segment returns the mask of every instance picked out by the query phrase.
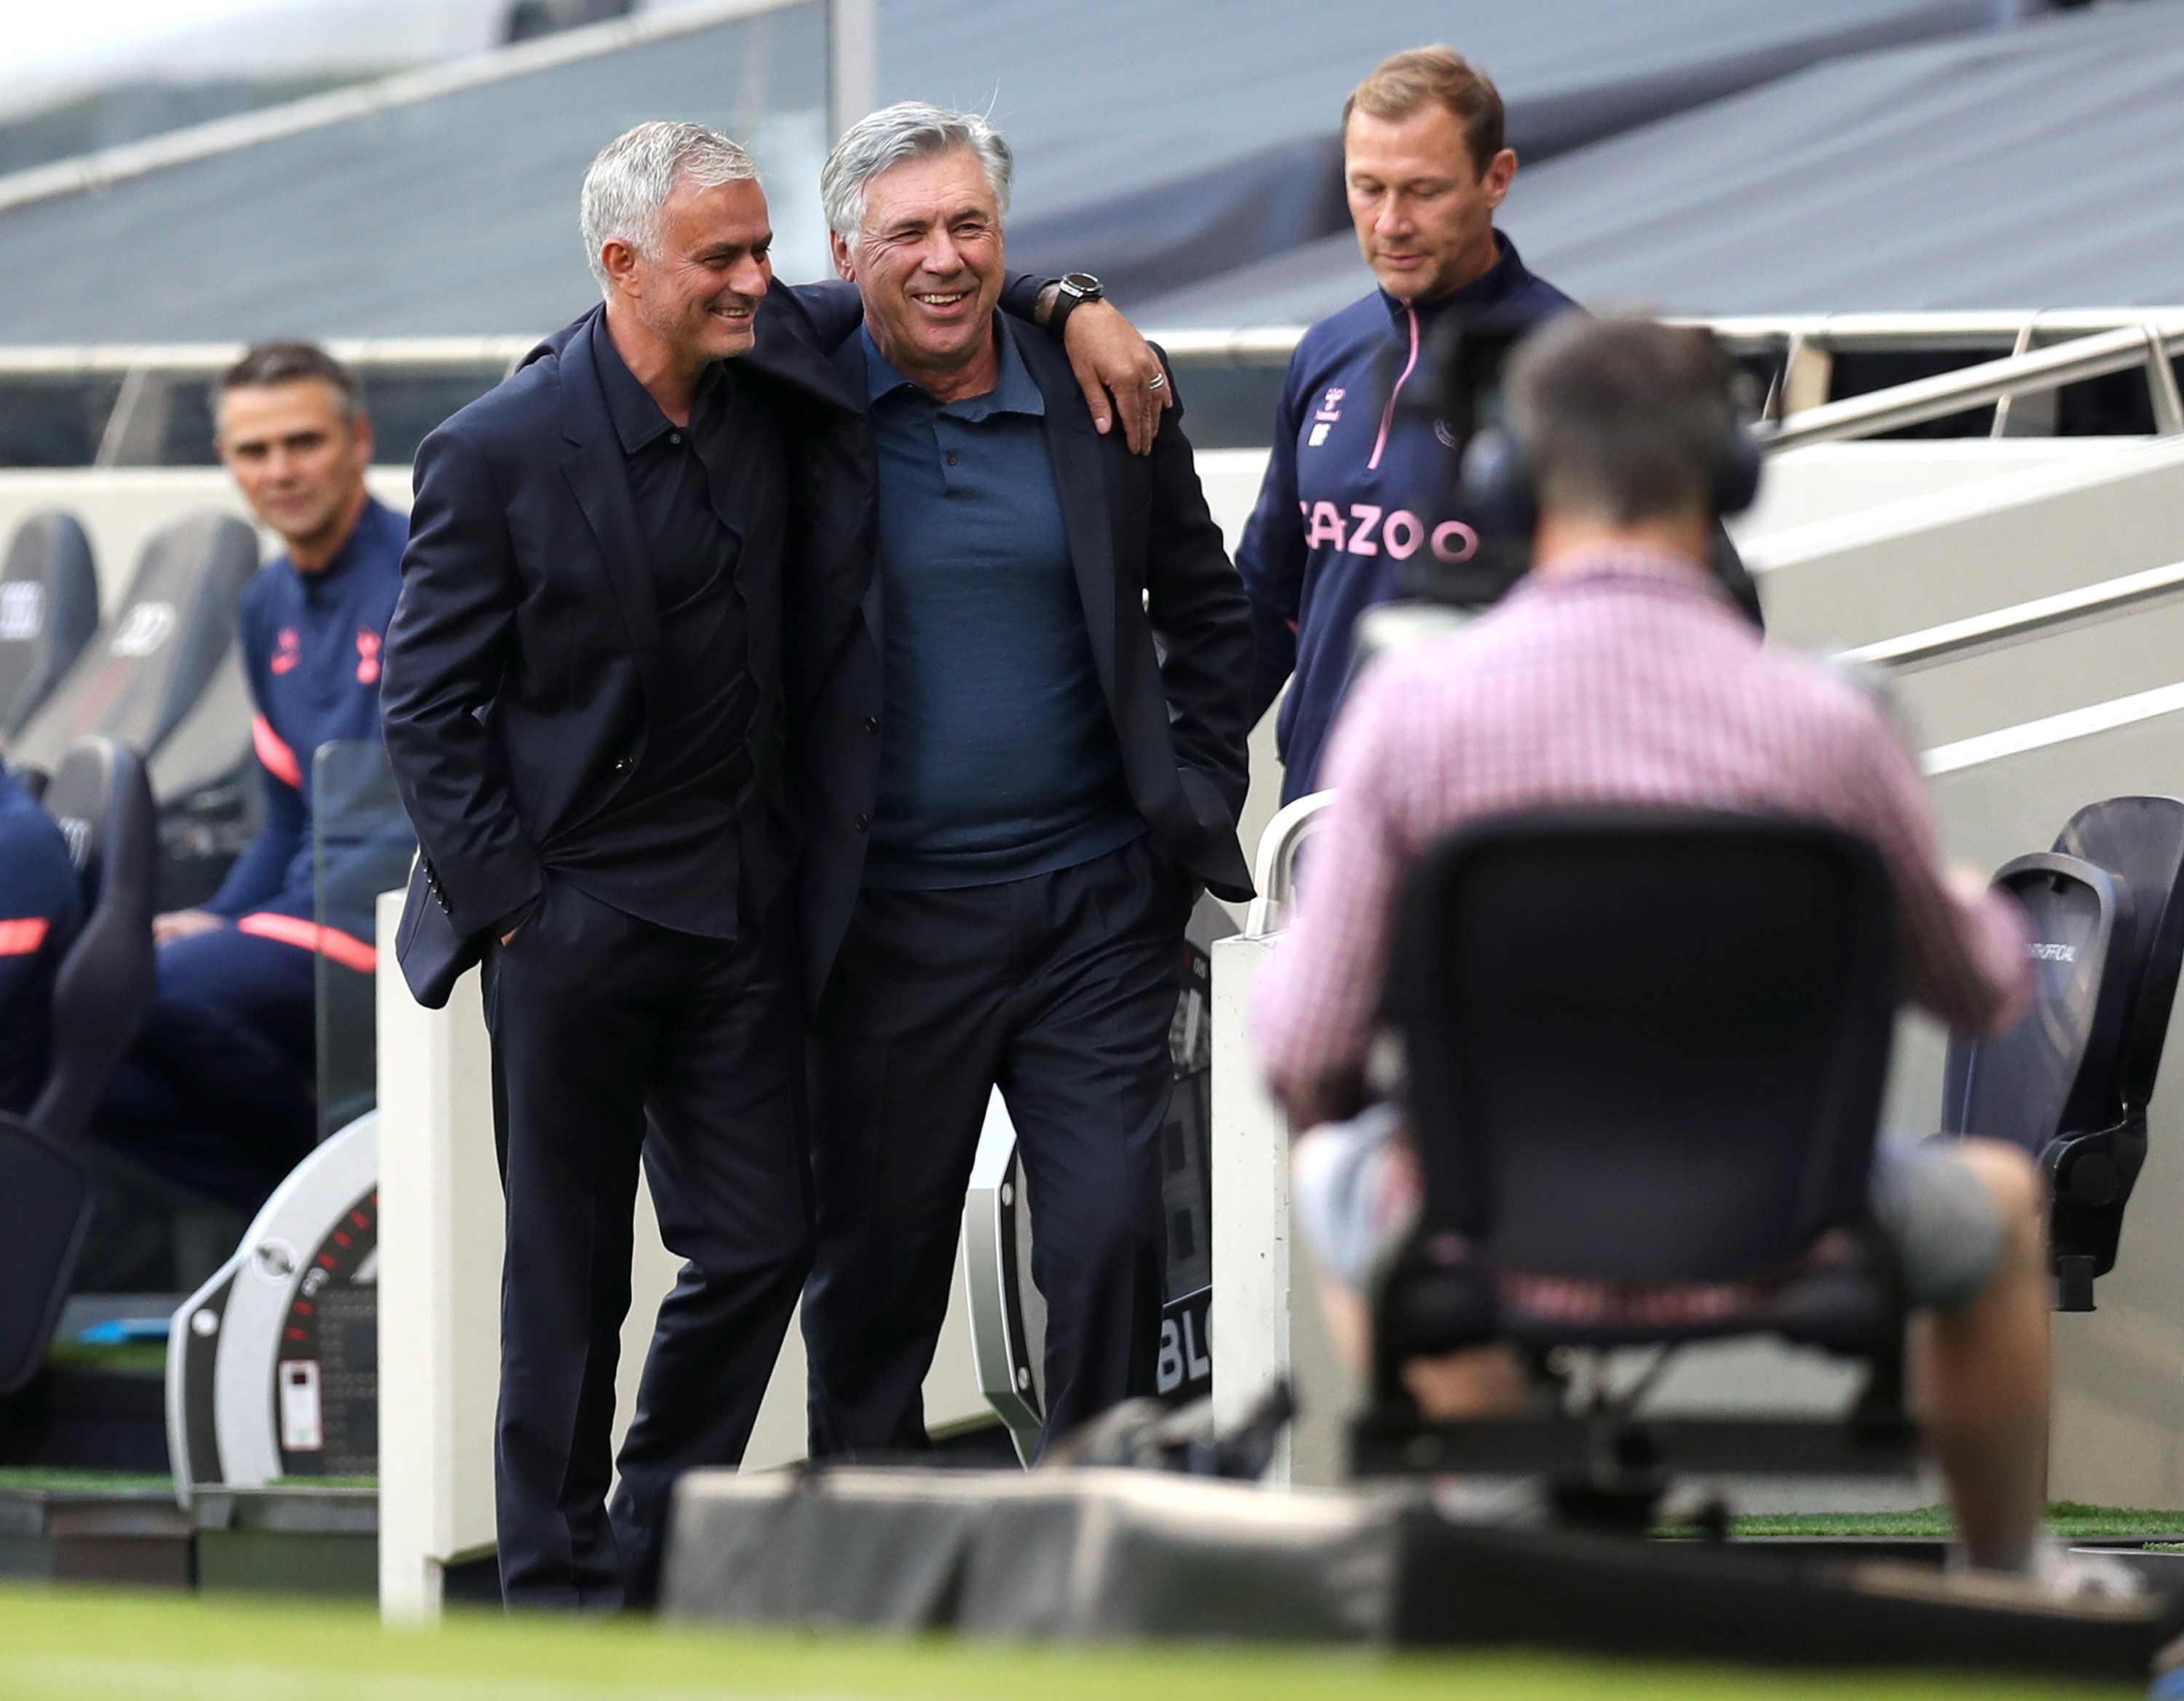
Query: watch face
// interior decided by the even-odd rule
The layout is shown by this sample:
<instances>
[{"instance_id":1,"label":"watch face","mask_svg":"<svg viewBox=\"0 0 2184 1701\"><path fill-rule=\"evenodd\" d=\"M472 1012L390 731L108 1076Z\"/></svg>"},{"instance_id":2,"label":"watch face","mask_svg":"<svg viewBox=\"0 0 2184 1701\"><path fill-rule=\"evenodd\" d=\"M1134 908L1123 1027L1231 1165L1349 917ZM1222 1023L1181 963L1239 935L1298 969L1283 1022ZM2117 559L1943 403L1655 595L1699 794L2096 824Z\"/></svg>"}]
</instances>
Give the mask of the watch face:
<instances>
[{"instance_id":1,"label":"watch face","mask_svg":"<svg viewBox=\"0 0 2184 1701\"><path fill-rule=\"evenodd\" d=\"M1104 286L1097 277L1085 272L1071 272L1063 275L1060 281L1061 288L1079 299L1098 299L1104 296Z\"/></svg>"}]
</instances>

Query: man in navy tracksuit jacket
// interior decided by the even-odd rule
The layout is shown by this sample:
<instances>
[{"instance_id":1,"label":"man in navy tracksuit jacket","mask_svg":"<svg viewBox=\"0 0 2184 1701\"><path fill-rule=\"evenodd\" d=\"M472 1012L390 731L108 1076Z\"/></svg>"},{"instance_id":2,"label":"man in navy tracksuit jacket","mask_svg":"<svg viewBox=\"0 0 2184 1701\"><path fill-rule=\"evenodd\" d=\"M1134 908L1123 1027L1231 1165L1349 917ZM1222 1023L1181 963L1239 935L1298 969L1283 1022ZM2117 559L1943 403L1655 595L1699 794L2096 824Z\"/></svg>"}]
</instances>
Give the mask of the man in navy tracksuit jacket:
<instances>
[{"instance_id":1,"label":"man in navy tracksuit jacket","mask_svg":"<svg viewBox=\"0 0 2184 1701\"><path fill-rule=\"evenodd\" d=\"M224 380L220 412L221 451L252 507L286 542L246 591L240 619L265 819L217 892L200 908L159 916L159 991L142 1032L103 1105L98 1130L106 1141L167 1177L252 1211L315 1139L315 955L363 973L375 967L370 881L348 890L330 874L325 923L319 920L313 867L313 755L330 740L378 741L382 645L397 597L408 521L370 498L363 483L372 439L349 375L307 344L254 348Z\"/></svg>"},{"instance_id":2,"label":"man in navy tracksuit jacket","mask_svg":"<svg viewBox=\"0 0 2184 1701\"><path fill-rule=\"evenodd\" d=\"M57 965L81 926L83 909L80 881L61 830L14 777L0 768L0 1110L20 1115L27 1112L43 1085L49 1062L51 1000Z\"/></svg>"},{"instance_id":3,"label":"man in navy tracksuit jacket","mask_svg":"<svg viewBox=\"0 0 2184 1701\"><path fill-rule=\"evenodd\" d=\"M1446 423L1412 403L1435 375L1426 369L1435 327L1452 314L1487 332L1518 335L1576 303L1530 270L1492 221L1516 172L1517 155L1502 145L1502 102L1488 78L1445 47L1395 54L1359 86L1345 108L1346 186L1362 250L1380 287L1306 331L1294 355L1278 407L1269 468L1235 560L1252 602L1255 642L1252 716L1255 724L1295 673L1277 727L1286 802L1314 790L1323 748L1351 674L1352 630L1360 614L1400 594L1408 564L1425 552L1450 564L1468 559L1477 542L1464 525L1439 514L1461 444ZM1756 618L1756 602L1731 550L1723 563L1724 575Z\"/></svg>"}]
</instances>

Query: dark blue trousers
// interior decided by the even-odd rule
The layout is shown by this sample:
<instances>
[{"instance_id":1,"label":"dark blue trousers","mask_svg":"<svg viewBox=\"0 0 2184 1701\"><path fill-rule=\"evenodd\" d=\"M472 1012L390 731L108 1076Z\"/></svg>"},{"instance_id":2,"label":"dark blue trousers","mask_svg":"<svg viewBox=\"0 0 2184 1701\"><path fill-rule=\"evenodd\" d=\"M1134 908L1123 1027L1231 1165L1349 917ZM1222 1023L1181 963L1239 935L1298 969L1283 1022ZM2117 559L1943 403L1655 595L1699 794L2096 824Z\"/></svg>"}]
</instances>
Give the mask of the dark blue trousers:
<instances>
[{"instance_id":1,"label":"dark blue trousers","mask_svg":"<svg viewBox=\"0 0 2184 1701\"><path fill-rule=\"evenodd\" d=\"M801 1018L787 904L732 943L680 933L638 920L556 879L510 945L490 948L483 970L507 1223L502 1302L502 1374L496 1449L499 1565L510 1604L604 1609L649 1602L655 1592L673 1481L687 1468L739 1461L810 1263L811 1177L802 1125ZM641 1158L666 1244L686 1263L660 1309L610 1514L606 1504L620 1330L629 1304L635 1193Z\"/></svg>"},{"instance_id":2,"label":"dark blue trousers","mask_svg":"<svg viewBox=\"0 0 2184 1701\"><path fill-rule=\"evenodd\" d=\"M1141 839L1082 865L1015 881L947 891L863 891L819 1008L809 1052L818 1242L803 1315L810 1365L813 1456L913 1449L927 1444L920 1392L947 1309L964 1197L989 1094L999 1085L1018 1135L1034 1222L1034 1279L1045 1303L1046 1438L1056 1438L1123 1398L1152 1390L1160 1321L1163 1242L1158 1139L1173 1080L1168 1037L1178 994L1190 886Z\"/></svg>"},{"instance_id":3,"label":"dark blue trousers","mask_svg":"<svg viewBox=\"0 0 2184 1701\"><path fill-rule=\"evenodd\" d=\"M159 950L155 1001L133 1047L109 1087L96 1123L98 1137L157 1174L252 1213L316 1141L315 1065L315 956L309 949L238 931L231 926L179 940Z\"/></svg>"}]
</instances>

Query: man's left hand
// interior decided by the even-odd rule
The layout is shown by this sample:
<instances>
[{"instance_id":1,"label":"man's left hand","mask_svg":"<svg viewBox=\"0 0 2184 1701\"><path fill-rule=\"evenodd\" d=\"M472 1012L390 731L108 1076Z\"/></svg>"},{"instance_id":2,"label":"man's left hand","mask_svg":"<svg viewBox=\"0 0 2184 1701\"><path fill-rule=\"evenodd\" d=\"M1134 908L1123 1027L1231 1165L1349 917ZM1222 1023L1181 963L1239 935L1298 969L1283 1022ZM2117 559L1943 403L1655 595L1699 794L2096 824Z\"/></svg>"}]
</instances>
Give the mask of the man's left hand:
<instances>
[{"instance_id":1,"label":"man's left hand","mask_svg":"<svg viewBox=\"0 0 2184 1701\"><path fill-rule=\"evenodd\" d=\"M1118 414L1128 447L1134 454L1150 454L1159 426L1161 413L1173 403L1173 388L1158 355L1119 310L1104 300L1083 303L1069 314L1064 328L1064 346L1098 431L1110 432Z\"/></svg>"},{"instance_id":2,"label":"man's left hand","mask_svg":"<svg viewBox=\"0 0 2184 1701\"><path fill-rule=\"evenodd\" d=\"M226 918L200 909L189 909L155 914L153 922L153 937L155 946L164 945L222 928L228 925Z\"/></svg>"}]
</instances>

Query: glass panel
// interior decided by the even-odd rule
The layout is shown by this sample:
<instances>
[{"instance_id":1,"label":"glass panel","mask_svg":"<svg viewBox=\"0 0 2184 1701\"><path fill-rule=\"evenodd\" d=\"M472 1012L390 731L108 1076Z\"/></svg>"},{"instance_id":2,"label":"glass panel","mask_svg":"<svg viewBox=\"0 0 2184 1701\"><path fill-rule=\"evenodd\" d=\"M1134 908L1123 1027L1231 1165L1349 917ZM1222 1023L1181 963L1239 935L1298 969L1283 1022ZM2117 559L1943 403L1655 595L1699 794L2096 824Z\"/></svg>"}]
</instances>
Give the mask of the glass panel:
<instances>
[{"instance_id":1,"label":"glass panel","mask_svg":"<svg viewBox=\"0 0 2184 1701\"><path fill-rule=\"evenodd\" d=\"M1833 356L1830 400L1842 400L1929 377L1950 373L2008 355L2011 347L2006 341L1985 348L1899 348L1841 350ZM1986 403L1949 415L1880 435L1873 441L1986 436L1992 432L1995 410L1993 403Z\"/></svg>"},{"instance_id":2,"label":"glass panel","mask_svg":"<svg viewBox=\"0 0 2184 1701\"><path fill-rule=\"evenodd\" d=\"M152 464L167 466L209 466L218 464L213 398L215 379L210 375L192 375L169 379L158 453Z\"/></svg>"},{"instance_id":3,"label":"glass panel","mask_svg":"<svg viewBox=\"0 0 2184 1701\"><path fill-rule=\"evenodd\" d=\"M410 465L423 438L458 410L495 386L504 375L505 362L495 362L460 366L365 366L359 371L375 434L374 464L386 465Z\"/></svg>"},{"instance_id":4,"label":"glass panel","mask_svg":"<svg viewBox=\"0 0 2184 1701\"><path fill-rule=\"evenodd\" d=\"M0 377L0 466L34 468L90 466L94 463L110 414L121 387L120 373L23 375Z\"/></svg>"},{"instance_id":5,"label":"glass panel","mask_svg":"<svg viewBox=\"0 0 2184 1701\"><path fill-rule=\"evenodd\" d=\"M216 375L202 371L183 372L147 367L142 385L134 386L121 403L121 415L114 423L113 464L122 466L207 466L217 464L212 397Z\"/></svg>"},{"instance_id":6,"label":"glass panel","mask_svg":"<svg viewBox=\"0 0 2184 1701\"><path fill-rule=\"evenodd\" d=\"M322 1141L373 1107L376 1102L376 980L369 965L376 896L404 884L416 845L383 748L377 741L332 741L320 747L313 759L314 878L316 920L325 932L315 959L319 1134Z\"/></svg>"},{"instance_id":7,"label":"glass panel","mask_svg":"<svg viewBox=\"0 0 2184 1701\"><path fill-rule=\"evenodd\" d=\"M1195 449L1265 448L1272 443L1275 414L1289 363L1287 355L1272 355L1243 364L1225 354L1212 360L1172 356L1177 392L1188 412L1185 430Z\"/></svg>"}]
</instances>

